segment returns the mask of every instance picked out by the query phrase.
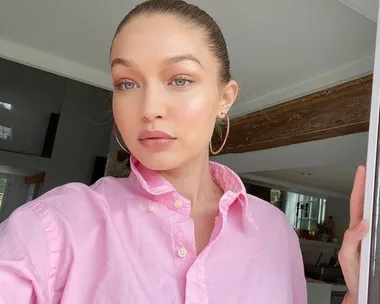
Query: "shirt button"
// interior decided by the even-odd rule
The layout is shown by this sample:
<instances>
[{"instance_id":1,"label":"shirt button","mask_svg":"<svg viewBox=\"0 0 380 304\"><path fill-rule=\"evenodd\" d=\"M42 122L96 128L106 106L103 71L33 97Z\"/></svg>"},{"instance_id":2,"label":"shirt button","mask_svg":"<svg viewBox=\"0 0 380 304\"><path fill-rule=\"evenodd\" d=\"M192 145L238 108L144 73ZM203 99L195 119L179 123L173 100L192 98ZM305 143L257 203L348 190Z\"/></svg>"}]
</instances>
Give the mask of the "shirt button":
<instances>
[{"instance_id":1,"label":"shirt button","mask_svg":"<svg viewBox=\"0 0 380 304\"><path fill-rule=\"evenodd\" d=\"M184 248L180 248L178 251L178 255L181 259L182 258L186 257L187 253L187 250Z\"/></svg>"},{"instance_id":2,"label":"shirt button","mask_svg":"<svg viewBox=\"0 0 380 304\"><path fill-rule=\"evenodd\" d=\"M155 212L157 209L156 205L152 204L150 204L149 207L149 211L151 212Z\"/></svg>"},{"instance_id":3,"label":"shirt button","mask_svg":"<svg viewBox=\"0 0 380 304\"><path fill-rule=\"evenodd\" d=\"M183 206L183 202L181 200L177 200L177 202L176 200L174 204L176 208L182 208Z\"/></svg>"}]
</instances>

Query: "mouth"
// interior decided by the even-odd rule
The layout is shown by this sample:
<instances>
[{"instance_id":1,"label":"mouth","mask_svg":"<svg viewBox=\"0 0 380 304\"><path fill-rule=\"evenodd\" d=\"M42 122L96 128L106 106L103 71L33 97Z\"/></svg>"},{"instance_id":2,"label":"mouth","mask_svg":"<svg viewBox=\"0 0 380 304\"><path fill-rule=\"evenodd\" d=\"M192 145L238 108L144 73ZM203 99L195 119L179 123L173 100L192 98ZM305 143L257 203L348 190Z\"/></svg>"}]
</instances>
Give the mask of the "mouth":
<instances>
[{"instance_id":1,"label":"mouth","mask_svg":"<svg viewBox=\"0 0 380 304\"><path fill-rule=\"evenodd\" d=\"M148 148L159 149L163 149L167 147L171 144L176 140L176 138L162 131L145 131L140 134L138 139L140 143L144 146Z\"/></svg>"}]
</instances>

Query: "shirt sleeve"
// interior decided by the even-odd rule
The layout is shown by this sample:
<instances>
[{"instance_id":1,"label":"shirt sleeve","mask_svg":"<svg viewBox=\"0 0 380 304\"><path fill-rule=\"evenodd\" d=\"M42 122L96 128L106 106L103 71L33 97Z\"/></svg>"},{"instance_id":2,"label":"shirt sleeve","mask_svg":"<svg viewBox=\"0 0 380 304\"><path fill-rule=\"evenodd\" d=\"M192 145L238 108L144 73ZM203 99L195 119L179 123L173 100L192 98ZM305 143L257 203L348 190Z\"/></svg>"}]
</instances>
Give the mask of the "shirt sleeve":
<instances>
[{"instance_id":1,"label":"shirt sleeve","mask_svg":"<svg viewBox=\"0 0 380 304\"><path fill-rule=\"evenodd\" d=\"M291 226L290 248L291 252L292 289L293 297L293 304L306 304L308 300L307 299L307 285L304 270L303 259L299 241L299 238Z\"/></svg>"},{"instance_id":2,"label":"shirt sleeve","mask_svg":"<svg viewBox=\"0 0 380 304\"><path fill-rule=\"evenodd\" d=\"M34 210L28 206L24 205L13 212L9 218L0 225L0 303L14 304L29 303L50 303L49 286L51 275L49 271L50 266L49 247L44 223Z\"/></svg>"}]
</instances>

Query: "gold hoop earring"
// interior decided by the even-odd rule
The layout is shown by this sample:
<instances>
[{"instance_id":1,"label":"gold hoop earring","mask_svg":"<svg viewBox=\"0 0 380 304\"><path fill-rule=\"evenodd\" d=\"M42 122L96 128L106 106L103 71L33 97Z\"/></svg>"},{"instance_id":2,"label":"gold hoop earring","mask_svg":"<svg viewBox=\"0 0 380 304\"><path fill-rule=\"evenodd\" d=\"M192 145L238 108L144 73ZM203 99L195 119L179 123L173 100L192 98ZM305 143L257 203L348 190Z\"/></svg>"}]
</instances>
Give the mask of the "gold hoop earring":
<instances>
[{"instance_id":1,"label":"gold hoop earring","mask_svg":"<svg viewBox=\"0 0 380 304\"><path fill-rule=\"evenodd\" d=\"M226 115L227 123L227 128L226 135L222 144L220 148L216 151L214 151L212 145L212 141L210 141L210 145L209 143L211 153L214 155L216 155L220 153L224 147L226 143L229 134L230 126L230 122L229 117L227 113L222 113L222 115Z\"/></svg>"},{"instance_id":2,"label":"gold hoop earring","mask_svg":"<svg viewBox=\"0 0 380 304\"><path fill-rule=\"evenodd\" d=\"M126 153L131 154L129 150L126 148L124 148L119 140L118 136L117 135L116 129L117 129L116 123L114 121L114 127L113 129L115 137L116 140L119 145Z\"/></svg>"}]
</instances>

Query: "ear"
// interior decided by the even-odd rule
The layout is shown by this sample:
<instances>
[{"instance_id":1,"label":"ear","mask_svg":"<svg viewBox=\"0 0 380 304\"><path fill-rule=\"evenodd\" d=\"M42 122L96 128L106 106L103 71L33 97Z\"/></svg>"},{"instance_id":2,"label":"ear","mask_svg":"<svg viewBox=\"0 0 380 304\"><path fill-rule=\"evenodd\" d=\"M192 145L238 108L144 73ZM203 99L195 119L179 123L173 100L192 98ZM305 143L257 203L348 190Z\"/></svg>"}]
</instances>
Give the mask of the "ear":
<instances>
[{"instance_id":1,"label":"ear","mask_svg":"<svg viewBox=\"0 0 380 304\"><path fill-rule=\"evenodd\" d=\"M238 84L235 80L231 80L223 89L218 116L222 119L222 113L227 114L231 107L235 101L238 95L238 91L239 89Z\"/></svg>"}]
</instances>

